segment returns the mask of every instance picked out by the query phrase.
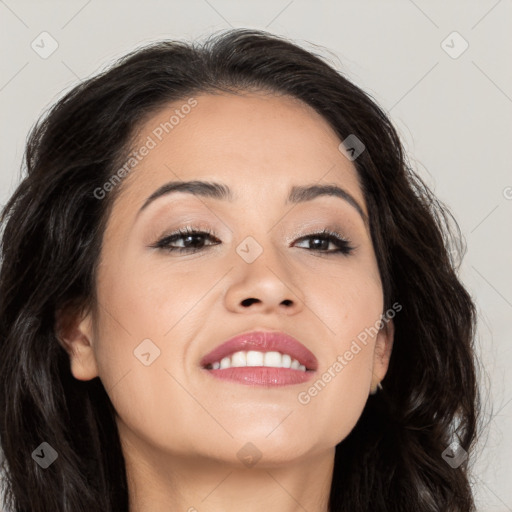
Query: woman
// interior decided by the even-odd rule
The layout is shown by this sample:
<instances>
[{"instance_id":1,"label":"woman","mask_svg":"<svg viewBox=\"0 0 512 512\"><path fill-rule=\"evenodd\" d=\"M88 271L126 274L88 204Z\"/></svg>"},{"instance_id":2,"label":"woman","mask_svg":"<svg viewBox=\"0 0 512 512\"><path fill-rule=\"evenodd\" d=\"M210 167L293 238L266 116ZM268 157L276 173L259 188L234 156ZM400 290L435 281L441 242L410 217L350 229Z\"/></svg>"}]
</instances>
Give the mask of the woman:
<instances>
[{"instance_id":1,"label":"woman","mask_svg":"<svg viewBox=\"0 0 512 512\"><path fill-rule=\"evenodd\" d=\"M383 111L361 90L318 57L277 36L253 30L231 30L200 45L163 41L138 50L66 94L31 131L25 158L28 174L4 209L0 293L1 442L5 460L7 506L14 512L28 511L299 510L318 511L471 511L474 507L467 469L476 433L478 402L473 345L475 311L473 302L456 275L449 242L450 213L408 167L399 138Z\"/></svg>"}]
</instances>

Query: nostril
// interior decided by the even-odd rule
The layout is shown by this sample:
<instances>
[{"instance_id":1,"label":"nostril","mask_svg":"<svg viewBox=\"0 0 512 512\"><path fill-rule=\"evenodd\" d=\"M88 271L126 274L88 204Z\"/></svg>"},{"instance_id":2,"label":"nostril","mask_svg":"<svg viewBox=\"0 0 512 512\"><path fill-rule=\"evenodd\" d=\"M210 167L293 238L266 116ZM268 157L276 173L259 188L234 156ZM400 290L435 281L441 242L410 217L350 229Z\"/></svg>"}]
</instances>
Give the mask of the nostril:
<instances>
[{"instance_id":1,"label":"nostril","mask_svg":"<svg viewBox=\"0 0 512 512\"><path fill-rule=\"evenodd\" d=\"M249 306L253 304L254 302L258 302L258 299L253 298L249 298L242 301L242 305L245 306Z\"/></svg>"}]
</instances>

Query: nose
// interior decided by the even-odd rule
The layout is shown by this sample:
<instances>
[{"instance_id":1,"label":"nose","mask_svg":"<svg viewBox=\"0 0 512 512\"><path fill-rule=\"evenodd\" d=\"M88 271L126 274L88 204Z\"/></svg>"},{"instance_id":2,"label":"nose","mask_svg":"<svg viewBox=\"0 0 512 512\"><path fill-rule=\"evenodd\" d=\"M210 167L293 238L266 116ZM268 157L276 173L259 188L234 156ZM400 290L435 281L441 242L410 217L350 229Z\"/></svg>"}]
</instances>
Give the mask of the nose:
<instances>
[{"instance_id":1,"label":"nose","mask_svg":"<svg viewBox=\"0 0 512 512\"><path fill-rule=\"evenodd\" d=\"M267 246L259 257L249 263L237 254L235 256L236 268L234 272L230 273L232 281L225 296L225 302L228 310L239 313L257 313L266 314L273 313L291 315L297 314L304 309L304 296L297 276L281 254L275 249Z\"/></svg>"}]
</instances>

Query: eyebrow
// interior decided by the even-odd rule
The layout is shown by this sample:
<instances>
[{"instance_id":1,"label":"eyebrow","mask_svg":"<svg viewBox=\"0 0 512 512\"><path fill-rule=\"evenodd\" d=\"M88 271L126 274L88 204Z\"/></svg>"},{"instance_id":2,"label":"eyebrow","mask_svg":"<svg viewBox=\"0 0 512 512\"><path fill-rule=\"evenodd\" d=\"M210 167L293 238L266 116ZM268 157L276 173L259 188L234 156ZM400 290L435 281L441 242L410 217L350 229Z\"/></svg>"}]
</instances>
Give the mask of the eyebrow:
<instances>
[{"instance_id":1,"label":"eyebrow","mask_svg":"<svg viewBox=\"0 0 512 512\"><path fill-rule=\"evenodd\" d=\"M152 203L156 200L160 198L177 192L188 193L193 195L221 200L233 201L234 197L232 191L227 185L221 183L193 180L195 181L176 181L167 183L159 188L147 198L137 215L137 216ZM351 194L342 188L336 185L321 185L313 184L304 186L293 186L285 203L286 204L290 203L295 204L306 202L322 196L331 196L341 198L351 205L357 211L364 221L365 225L368 225L368 218L361 206Z\"/></svg>"}]
</instances>

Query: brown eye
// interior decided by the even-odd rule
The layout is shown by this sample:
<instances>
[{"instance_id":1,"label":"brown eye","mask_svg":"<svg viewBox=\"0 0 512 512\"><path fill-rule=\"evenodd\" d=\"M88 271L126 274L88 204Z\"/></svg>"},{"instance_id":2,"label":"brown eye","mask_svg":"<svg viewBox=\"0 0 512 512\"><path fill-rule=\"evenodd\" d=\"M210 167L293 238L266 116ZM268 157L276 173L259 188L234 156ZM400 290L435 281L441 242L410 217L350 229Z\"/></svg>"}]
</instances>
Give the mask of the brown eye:
<instances>
[{"instance_id":1,"label":"brown eye","mask_svg":"<svg viewBox=\"0 0 512 512\"><path fill-rule=\"evenodd\" d=\"M212 245L217 245L220 241L215 237L211 231L201 231L188 227L185 229L181 229L176 232L166 236L151 247L161 249L171 252L175 251L182 252L195 252ZM216 240L218 243L205 244L205 239Z\"/></svg>"},{"instance_id":2,"label":"brown eye","mask_svg":"<svg viewBox=\"0 0 512 512\"><path fill-rule=\"evenodd\" d=\"M298 242L309 241L307 249L317 252L328 254L341 254L348 255L355 249L350 245L350 241L343 237L338 233L327 230L324 230L319 233L314 233L300 238ZM331 244L336 248L333 250L327 250Z\"/></svg>"}]
</instances>

